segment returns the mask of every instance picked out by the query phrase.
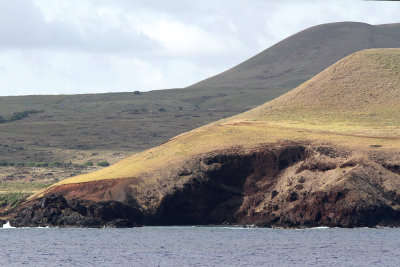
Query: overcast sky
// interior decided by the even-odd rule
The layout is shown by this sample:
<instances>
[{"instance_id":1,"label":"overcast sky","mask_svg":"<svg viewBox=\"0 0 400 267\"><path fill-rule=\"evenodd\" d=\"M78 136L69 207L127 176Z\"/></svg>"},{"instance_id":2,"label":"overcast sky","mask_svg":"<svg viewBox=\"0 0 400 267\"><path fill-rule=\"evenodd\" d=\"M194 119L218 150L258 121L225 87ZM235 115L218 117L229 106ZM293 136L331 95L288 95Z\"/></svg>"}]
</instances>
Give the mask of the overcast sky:
<instances>
[{"instance_id":1,"label":"overcast sky","mask_svg":"<svg viewBox=\"0 0 400 267\"><path fill-rule=\"evenodd\" d=\"M228 69L285 38L307 27L329 22L346 21L357 21L376 24L400 22L400 2L386 2L306 0L279 1L273 0L204 0L200 1L182 0L112 0L0 0L0 95L57 94L91 93L162 89L184 87Z\"/></svg>"}]
</instances>

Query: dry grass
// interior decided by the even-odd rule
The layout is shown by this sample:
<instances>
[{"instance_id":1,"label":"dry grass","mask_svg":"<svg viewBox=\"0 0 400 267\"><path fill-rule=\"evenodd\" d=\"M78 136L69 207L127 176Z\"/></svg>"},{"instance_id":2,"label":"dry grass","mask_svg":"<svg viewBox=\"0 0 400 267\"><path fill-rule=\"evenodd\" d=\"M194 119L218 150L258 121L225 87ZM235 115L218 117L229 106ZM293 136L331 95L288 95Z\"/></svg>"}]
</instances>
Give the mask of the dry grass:
<instances>
[{"instance_id":1,"label":"dry grass","mask_svg":"<svg viewBox=\"0 0 400 267\"><path fill-rule=\"evenodd\" d=\"M346 57L290 92L276 99L250 111L233 117L237 120L258 121L279 125L317 130L325 130L333 132L374 136L398 136L400 132L400 121L397 115L400 109L400 49L372 49L359 52Z\"/></svg>"},{"instance_id":2,"label":"dry grass","mask_svg":"<svg viewBox=\"0 0 400 267\"><path fill-rule=\"evenodd\" d=\"M109 167L96 172L77 176L57 183L56 185L64 184L85 182L97 180L136 177L142 176L152 172L164 169L170 169L176 166L182 166L185 161L211 151L229 149L233 147L239 147L250 150L257 147L262 144L273 143L288 140L302 142L306 141L315 142L329 142L365 150L371 149L371 145L380 145L379 149L391 150L400 148L400 138L395 139L391 139L383 137L362 137L351 135L343 135L327 132L288 128L259 123L233 125L210 126L184 134L161 146L139 153L121 161ZM155 177L144 181L149 183L154 182Z\"/></svg>"}]
</instances>

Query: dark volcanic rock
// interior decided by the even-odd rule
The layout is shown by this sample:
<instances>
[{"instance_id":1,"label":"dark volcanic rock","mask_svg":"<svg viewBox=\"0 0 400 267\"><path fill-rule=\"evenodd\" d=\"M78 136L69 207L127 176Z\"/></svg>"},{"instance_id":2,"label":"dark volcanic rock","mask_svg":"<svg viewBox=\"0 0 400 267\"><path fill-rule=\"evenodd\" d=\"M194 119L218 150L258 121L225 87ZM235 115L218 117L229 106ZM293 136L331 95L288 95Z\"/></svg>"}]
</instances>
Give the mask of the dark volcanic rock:
<instances>
[{"instance_id":1,"label":"dark volcanic rock","mask_svg":"<svg viewBox=\"0 0 400 267\"><path fill-rule=\"evenodd\" d=\"M68 201L61 195L52 194L39 199L31 203L26 203L25 206L21 207L12 220L12 225L17 226L32 226L30 227L45 226L76 227L101 227L107 225L115 227L129 227L138 226L143 219L142 211L138 208L124 203L114 201L104 202L97 202L81 200L72 200Z\"/></svg>"},{"instance_id":2,"label":"dark volcanic rock","mask_svg":"<svg viewBox=\"0 0 400 267\"><path fill-rule=\"evenodd\" d=\"M112 228L129 228L133 227L138 226L138 225L131 221L127 219L114 219L106 224L105 227Z\"/></svg>"}]
</instances>

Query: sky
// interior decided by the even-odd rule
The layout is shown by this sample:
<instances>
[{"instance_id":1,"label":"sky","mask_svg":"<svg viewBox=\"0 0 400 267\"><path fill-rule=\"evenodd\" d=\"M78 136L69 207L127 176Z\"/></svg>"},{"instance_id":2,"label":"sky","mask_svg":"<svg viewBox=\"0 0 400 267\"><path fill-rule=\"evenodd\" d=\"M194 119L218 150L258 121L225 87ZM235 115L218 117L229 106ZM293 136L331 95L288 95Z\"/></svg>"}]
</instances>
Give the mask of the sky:
<instances>
[{"instance_id":1,"label":"sky","mask_svg":"<svg viewBox=\"0 0 400 267\"><path fill-rule=\"evenodd\" d=\"M67 94L142 91L184 87L226 70L236 65L287 37L309 27L323 23L345 21L357 21L372 24L379 24L400 22L400 2L378 2L351 0L336 1L316 0L206 0L199 1L185 0L67 0L0 0L0 95Z\"/></svg>"}]
</instances>

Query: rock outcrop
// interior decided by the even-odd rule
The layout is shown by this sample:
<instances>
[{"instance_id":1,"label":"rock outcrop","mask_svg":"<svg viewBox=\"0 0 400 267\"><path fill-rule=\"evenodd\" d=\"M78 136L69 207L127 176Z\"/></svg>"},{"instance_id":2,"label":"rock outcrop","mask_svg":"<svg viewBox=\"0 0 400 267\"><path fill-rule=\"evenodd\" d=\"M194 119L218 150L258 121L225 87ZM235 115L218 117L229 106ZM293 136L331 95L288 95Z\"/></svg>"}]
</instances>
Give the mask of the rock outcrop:
<instances>
[{"instance_id":1,"label":"rock outcrop","mask_svg":"<svg viewBox=\"0 0 400 267\"><path fill-rule=\"evenodd\" d=\"M194 225L217 224L252 224L265 227L304 227L319 226L348 227L397 226L400 222L400 180L394 162L399 162L400 154L396 153L382 155L370 152L363 155L354 155L351 150L326 146L316 146L309 144L279 143L272 145L264 146L247 153L234 152L216 153L199 158L190 167L191 171L180 170L170 179L161 180L157 187L152 188L144 194L136 195L134 190L121 194L121 188L130 188L138 181L129 178L112 181L100 181L56 187L44 196L26 203L15 210L11 220L12 225L19 226L122 227L130 227L142 225Z\"/></svg>"},{"instance_id":2,"label":"rock outcrop","mask_svg":"<svg viewBox=\"0 0 400 267\"><path fill-rule=\"evenodd\" d=\"M141 210L137 207L128 203L113 201L102 202L75 200L67 200L61 195L51 194L41 198L20 208L17 215L11 221L13 226L20 227L56 226L61 227L130 227L139 226L143 219Z\"/></svg>"}]
</instances>

